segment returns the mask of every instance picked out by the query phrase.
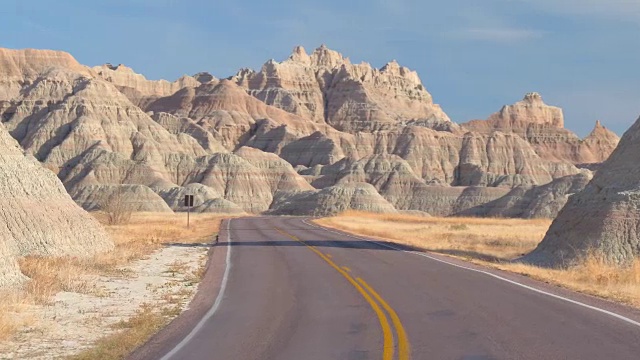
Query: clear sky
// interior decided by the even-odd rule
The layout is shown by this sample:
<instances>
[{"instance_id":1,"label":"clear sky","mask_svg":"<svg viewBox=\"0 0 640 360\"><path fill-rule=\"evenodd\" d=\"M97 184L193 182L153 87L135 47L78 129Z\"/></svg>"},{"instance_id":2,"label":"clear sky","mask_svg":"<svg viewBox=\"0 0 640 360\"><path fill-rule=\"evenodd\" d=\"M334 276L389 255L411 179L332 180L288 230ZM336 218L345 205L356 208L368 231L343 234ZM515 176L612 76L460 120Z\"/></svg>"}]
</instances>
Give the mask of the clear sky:
<instances>
[{"instance_id":1,"label":"clear sky","mask_svg":"<svg viewBox=\"0 0 640 360\"><path fill-rule=\"evenodd\" d=\"M308 1L304 0L108 0L3 0L0 24L0 46L11 48L45 48L69 51L83 64L123 63L152 79L175 79L184 74L208 71L219 77L228 77L242 67L258 68L268 59L284 60L295 45L303 45L310 51L323 43L351 58L353 62L367 61L378 68L393 59L417 71L436 102L457 122L486 117L503 105L520 100L527 91L539 91L548 104L560 106L565 110L566 127L584 136L589 132L597 119L619 134L623 133L640 114L640 0L339 0Z\"/></svg>"}]
</instances>

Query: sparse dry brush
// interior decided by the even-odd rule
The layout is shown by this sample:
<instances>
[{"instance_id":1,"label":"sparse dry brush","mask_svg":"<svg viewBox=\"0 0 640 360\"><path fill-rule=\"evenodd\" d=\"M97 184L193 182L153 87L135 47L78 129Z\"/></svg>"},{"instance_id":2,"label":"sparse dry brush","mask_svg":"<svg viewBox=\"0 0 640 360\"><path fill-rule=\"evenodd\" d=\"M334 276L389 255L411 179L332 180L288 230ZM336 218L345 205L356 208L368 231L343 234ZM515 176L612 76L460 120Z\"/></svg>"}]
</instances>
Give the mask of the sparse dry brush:
<instances>
[{"instance_id":1,"label":"sparse dry brush","mask_svg":"<svg viewBox=\"0 0 640 360\"><path fill-rule=\"evenodd\" d=\"M125 190L122 186L118 186L112 193L105 197L100 205L100 209L106 216L107 224L112 225L119 225L128 223L131 219L133 211L133 206L128 200Z\"/></svg>"},{"instance_id":2,"label":"sparse dry brush","mask_svg":"<svg viewBox=\"0 0 640 360\"><path fill-rule=\"evenodd\" d=\"M0 304L0 341L8 339L17 329L17 324L11 313L15 310L9 306L8 301L4 300L5 304ZM10 295L7 293L0 293L0 296L4 297Z\"/></svg>"},{"instance_id":3,"label":"sparse dry brush","mask_svg":"<svg viewBox=\"0 0 640 360\"><path fill-rule=\"evenodd\" d=\"M590 254L578 265L565 269L548 269L511 261L533 250L542 239L551 224L551 220L545 219L460 218L456 217L445 218L392 214L377 214L349 211L338 216L316 220L319 224L353 233L374 237L401 244L414 246L423 250L459 257L466 260L532 277L536 279L579 291L618 301L640 307L640 259L636 260L631 267L622 268L610 265L595 254Z\"/></svg>"},{"instance_id":4,"label":"sparse dry brush","mask_svg":"<svg viewBox=\"0 0 640 360\"><path fill-rule=\"evenodd\" d=\"M589 254L584 260L577 265L566 269L551 269L516 263L503 264L496 267L501 269L529 276L533 278L575 290L628 304L640 308L640 259L636 259L630 266L626 267L613 266L595 254Z\"/></svg>"},{"instance_id":5,"label":"sparse dry brush","mask_svg":"<svg viewBox=\"0 0 640 360\"><path fill-rule=\"evenodd\" d=\"M115 244L115 250L86 259L67 257L60 258L31 256L20 260L21 271L30 278L22 288L5 292L0 294L0 340L7 340L22 324L20 313L28 307L48 303L55 294L61 291L92 293L97 290L91 280L91 275L127 276L121 268L131 262L145 257L169 243L196 244L210 242L212 236L218 232L222 216L213 214L192 214L191 227L186 229L186 214L160 213L134 213L127 224L109 225L110 221L109 215L104 213L93 214L105 225ZM195 277L202 274L199 271L190 276L191 281L196 281ZM142 314L143 318L148 315Z\"/></svg>"},{"instance_id":6,"label":"sparse dry brush","mask_svg":"<svg viewBox=\"0 0 640 360\"><path fill-rule=\"evenodd\" d=\"M95 347L84 351L74 356L69 357L70 360L119 359L125 358L131 350L154 334L167 324L166 316L155 311L151 305L147 305L142 307L136 314L128 320L120 322L113 327L121 331L114 333L99 340Z\"/></svg>"}]
</instances>

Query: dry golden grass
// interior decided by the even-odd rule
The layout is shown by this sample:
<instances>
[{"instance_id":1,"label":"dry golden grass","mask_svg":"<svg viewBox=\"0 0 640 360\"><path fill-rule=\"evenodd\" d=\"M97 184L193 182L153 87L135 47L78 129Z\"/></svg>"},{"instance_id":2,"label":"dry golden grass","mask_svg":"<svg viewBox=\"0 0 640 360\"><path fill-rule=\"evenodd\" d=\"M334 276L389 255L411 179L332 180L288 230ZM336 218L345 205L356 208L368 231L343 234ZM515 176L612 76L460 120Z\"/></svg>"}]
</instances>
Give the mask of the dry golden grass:
<instances>
[{"instance_id":1,"label":"dry golden grass","mask_svg":"<svg viewBox=\"0 0 640 360\"><path fill-rule=\"evenodd\" d=\"M494 265L499 269L518 273L542 281L550 283L570 289L623 303L640 308L640 259L635 260L631 266L622 268L610 265L592 254L578 265L565 269L548 269L524 264L512 263Z\"/></svg>"},{"instance_id":2,"label":"dry golden grass","mask_svg":"<svg viewBox=\"0 0 640 360\"><path fill-rule=\"evenodd\" d=\"M68 291L86 293L93 289L84 279L87 274L93 274L112 275L121 272L120 267L148 255L169 243L178 243L185 244L210 242L212 236L218 232L221 219L220 215L206 214L192 214L191 225L187 230L186 225L185 214L161 213L137 213L133 215L129 223L124 225L106 225L107 220L104 215L98 213L94 215L104 224L115 244L114 250L86 259L72 258L28 257L20 261L21 271L31 279L26 285L27 291L39 303L45 302L54 294L60 291Z\"/></svg>"},{"instance_id":3,"label":"dry golden grass","mask_svg":"<svg viewBox=\"0 0 640 360\"><path fill-rule=\"evenodd\" d=\"M214 214L191 214L190 228L186 229L186 214L180 213L135 213L128 224L106 226L116 246L114 251L96 256L91 262L93 267L105 271L111 271L118 266L144 257L165 245L170 243L191 244L206 243L211 242L213 235L217 234L221 221L224 217ZM95 216L104 224L108 220L101 214Z\"/></svg>"},{"instance_id":4,"label":"dry golden grass","mask_svg":"<svg viewBox=\"0 0 640 360\"><path fill-rule=\"evenodd\" d=\"M193 244L210 242L218 231L222 216L213 214L191 214L191 227L186 229L186 214L178 213L135 213L128 224L120 225L107 225L107 217L103 214L95 213L96 218L105 225L115 244L114 250L85 259L66 257L59 258L49 257L28 257L20 260L21 271L30 278L22 289L8 291L0 295L0 340L7 339L21 326L12 315L26 307L48 303L53 295L61 291L89 293L95 290L93 284L87 280L87 275L128 275L120 269L121 267L135 260L143 258L169 243Z\"/></svg>"},{"instance_id":5,"label":"dry golden grass","mask_svg":"<svg viewBox=\"0 0 640 360\"><path fill-rule=\"evenodd\" d=\"M350 211L344 213L339 216L317 220L319 224L340 229L359 234L392 240L395 242L418 247L425 250L453 255L464 258L486 260L496 262L509 260L528 252L534 248L540 242L552 221L545 219L528 220L518 219L478 218L443 218L396 214L378 214Z\"/></svg>"},{"instance_id":6,"label":"dry golden grass","mask_svg":"<svg viewBox=\"0 0 640 360\"><path fill-rule=\"evenodd\" d=\"M11 314L13 311L8 304L0 305L0 341L6 340L10 338L13 333L17 330L18 325L16 321ZM0 294L0 296L6 296L6 294Z\"/></svg>"},{"instance_id":7,"label":"dry golden grass","mask_svg":"<svg viewBox=\"0 0 640 360\"><path fill-rule=\"evenodd\" d=\"M154 311L152 306L148 305L142 307L137 314L126 321L116 324L115 329L121 330L99 340L93 348L83 351L79 354L69 357L70 360L93 360L95 359L108 360L124 359L128 354L140 344L144 342L166 325L167 321L166 317L162 314Z\"/></svg>"},{"instance_id":8,"label":"dry golden grass","mask_svg":"<svg viewBox=\"0 0 640 360\"><path fill-rule=\"evenodd\" d=\"M444 218L389 214L377 214L349 211L338 216L316 220L321 225L405 245L409 245L420 249L453 256L484 265L524 275L573 290L582 292L640 307L640 258L632 266L625 268L611 266L594 255L587 256L580 264L567 269L549 269L510 261L534 249L544 236L552 221L545 219L526 220L522 219L479 218Z\"/></svg>"}]
</instances>

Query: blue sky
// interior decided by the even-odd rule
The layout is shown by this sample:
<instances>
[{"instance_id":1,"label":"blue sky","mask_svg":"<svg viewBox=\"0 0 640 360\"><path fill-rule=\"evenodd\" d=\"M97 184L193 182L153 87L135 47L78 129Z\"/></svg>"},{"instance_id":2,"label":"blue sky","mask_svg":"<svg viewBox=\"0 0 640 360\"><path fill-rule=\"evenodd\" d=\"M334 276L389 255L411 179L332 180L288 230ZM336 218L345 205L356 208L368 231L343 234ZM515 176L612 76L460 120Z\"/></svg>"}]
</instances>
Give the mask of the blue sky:
<instances>
[{"instance_id":1,"label":"blue sky","mask_svg":"<svg viewBox=\"0 0 640 360\"><path fill-rule=\"evenodd\" d=\"M268 59L284 60L298 43L311 50L323 43L349 57L355 62L366 61L378 67L393 59L417 71L436 102L457 122L486 117L504 104L516 102L528 91L539 91L547 103L564 107L567 128L586 136L597 119L621 135L640 114L640 0L464 0L430 1L426 0L282 1L123 0L95 1L4 0L0 32L0 46L11 48L46 48L69 51L83 64L123 63L152 79L164 78L172 80L184 74L208 71L219 77L230 76L242 67L258 68Z\"/></svg>"}]
</instances>

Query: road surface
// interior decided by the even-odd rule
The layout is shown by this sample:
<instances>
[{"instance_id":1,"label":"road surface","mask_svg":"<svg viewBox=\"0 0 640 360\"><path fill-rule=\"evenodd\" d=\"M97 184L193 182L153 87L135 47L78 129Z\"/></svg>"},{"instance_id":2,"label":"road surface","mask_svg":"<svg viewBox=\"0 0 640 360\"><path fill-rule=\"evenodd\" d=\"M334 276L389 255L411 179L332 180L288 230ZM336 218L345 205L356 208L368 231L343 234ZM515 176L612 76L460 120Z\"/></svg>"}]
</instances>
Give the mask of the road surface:
<instances>
[{"instance_id":1,"label":"road surface","mask_svg":"<svg viewBox=\"0 0 640 360\"><path fill-rule=\"evenodd\" d=\"M163 359L266 360L310 360L343 359L347 360L468 359L640 359L640 317L631 309L561 290L517 276L494 272L438 256L426 257L392 248L315 226L300 218L262 217L235 219L226 223L215 252L223 251L228 262L224 276L220 276L219 299L186 337L166 351Z\"/></svg>"}]
</instances>

